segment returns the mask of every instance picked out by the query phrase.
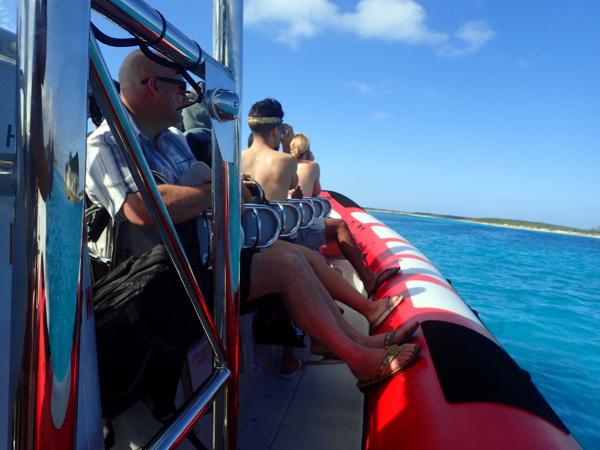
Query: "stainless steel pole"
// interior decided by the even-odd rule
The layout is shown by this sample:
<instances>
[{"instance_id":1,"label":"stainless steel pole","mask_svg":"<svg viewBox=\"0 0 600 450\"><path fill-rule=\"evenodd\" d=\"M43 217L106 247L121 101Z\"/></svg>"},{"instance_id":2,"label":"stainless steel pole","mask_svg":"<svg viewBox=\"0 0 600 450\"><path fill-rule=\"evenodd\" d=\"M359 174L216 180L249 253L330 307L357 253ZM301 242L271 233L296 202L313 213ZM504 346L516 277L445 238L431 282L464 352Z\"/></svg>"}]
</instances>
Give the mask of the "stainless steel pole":
<instances>
[{"instance_id":1,"label":"stainless steel pole","mask_svg":"<svg viewBox=\"0 0 600 450\"><path fill-rule=\"evenodd\" d=\"M90 0L20 0L18 7L18 78L17 187L14 244L12 349L23 349L18 354L23 356L22 370L15 411L15 448L40 449L52 441L66 450L74 448L77 410L77 391L81 301L81 286L84 196L86 147L88 70L88 48Z\"/></svg>"},{"instance_id":2,"label":"stainless steel pole","mask_svg":"<svg viewBox=\"0 0 600 450\"><path fill-rule=\"evenodd\" d=\"M217 449L236 449L237 445L238 378L239 370L239 261L241 249L241 218L239 118L238 117L230 130L233 134L233 152L226 151L218 140L213 138L213 173L215 224L215 247L220 254L215 254L215 261L223 261L223 273L215 272L215 286L223 286L223 297L215 299L215 318L223 339L227 346L228 365L232 374L227 391L220 394L213 407L213 446ZM242 0L213 0L213 55L216 60L231 70L234 80L236 92L241 101L242 39L242 28L243 6Z\"/></svg>"}]
</instances>

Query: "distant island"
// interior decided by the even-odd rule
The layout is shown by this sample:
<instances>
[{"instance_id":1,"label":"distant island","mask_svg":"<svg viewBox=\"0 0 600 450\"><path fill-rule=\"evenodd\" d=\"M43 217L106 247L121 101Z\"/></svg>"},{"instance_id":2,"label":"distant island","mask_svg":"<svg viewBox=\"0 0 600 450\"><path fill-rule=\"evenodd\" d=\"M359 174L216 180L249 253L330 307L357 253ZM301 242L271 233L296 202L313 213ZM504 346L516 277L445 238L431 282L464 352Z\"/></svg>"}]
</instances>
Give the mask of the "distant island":
<instances>
[{"instance_id":1,"label":"distant island","mask_svg":"<svg viewBox=\"0 0 600 450\"><path fill-rule=\"evenodd\" d=\"M451 219L459 221L505 227L557 233L566 234L589 237L600 238L600 227L589 229L582 229L556 225L539 222L535 222L509 219L491 218L472 218L460 216L417 212L410 212L366 207L365 211L415 216L422 217Z\"/></svg>"}]
</instances>

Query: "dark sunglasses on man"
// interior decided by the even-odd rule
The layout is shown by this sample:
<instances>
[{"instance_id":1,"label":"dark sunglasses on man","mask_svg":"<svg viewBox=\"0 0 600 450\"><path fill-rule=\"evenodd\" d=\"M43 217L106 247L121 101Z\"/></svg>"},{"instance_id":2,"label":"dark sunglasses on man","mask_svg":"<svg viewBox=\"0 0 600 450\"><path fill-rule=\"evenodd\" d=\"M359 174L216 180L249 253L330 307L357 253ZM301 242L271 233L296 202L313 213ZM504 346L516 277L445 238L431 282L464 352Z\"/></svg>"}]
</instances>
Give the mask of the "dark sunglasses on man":
<instances>
[{"instance_id":1,"label":"dark sunglasses on man","mask_svg":"<svg viewBox=\"0 0 600 450\"><path fill-rule=\"evenodd\" d=\"M195 82L191 88L187 81L181 79L161 76L152 76L141 80L140 84L147 84L151 77L152 78L164 82L178 85L178 91L185 95L185 100L183 105L180 109L186 108L194 104L202 101L204 89L204 82L202 81Z\"/></svg>"},{"instance_id":2,"label":"dark sunglasses on man","mask_svg":"<svg viewBox=\"0 0 600 450\"><path fill-rule=\"evenodd\" d=\"M178 78L174 78L161 76L153 76L142 79L140 83L144 85L147 84L151 77L159 81L178 85L178 90L183 91L188 91L188 85L186 81Z\"/></svg>"}]
</instances>

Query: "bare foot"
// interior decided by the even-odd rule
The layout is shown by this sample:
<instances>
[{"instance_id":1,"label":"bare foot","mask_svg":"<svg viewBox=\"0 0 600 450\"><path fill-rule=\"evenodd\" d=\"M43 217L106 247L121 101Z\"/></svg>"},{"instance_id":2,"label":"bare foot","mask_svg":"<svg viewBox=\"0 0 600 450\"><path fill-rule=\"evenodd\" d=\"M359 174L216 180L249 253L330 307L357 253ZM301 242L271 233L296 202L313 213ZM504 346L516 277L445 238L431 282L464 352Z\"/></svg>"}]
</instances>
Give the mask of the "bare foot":
<instances>
[{"instance_id":1,"label":"bare foot","mask_svg":"<svg viewBox=\"0 0 600 450\"><path fill-rule=\"evenodd\" d=\"M384 321L389 315L402 301L404 297L400 295L392 295L383 299L369 302L372 306L372 310L366 315L369 324L376 328L384 322Z\"/></svg>"}]
</instances>

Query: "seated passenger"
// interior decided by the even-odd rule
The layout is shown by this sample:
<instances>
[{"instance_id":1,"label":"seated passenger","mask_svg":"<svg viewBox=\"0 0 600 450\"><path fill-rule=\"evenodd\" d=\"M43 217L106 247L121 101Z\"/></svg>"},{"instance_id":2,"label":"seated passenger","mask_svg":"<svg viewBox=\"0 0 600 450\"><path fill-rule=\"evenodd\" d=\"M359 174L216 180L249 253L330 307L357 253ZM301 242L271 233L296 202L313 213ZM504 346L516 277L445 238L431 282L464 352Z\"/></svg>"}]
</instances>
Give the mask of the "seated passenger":
<instances>
[{"instance_id":1,"label":"seated passenger","mask_svg":"<svg viewBox=\"0 0 600 450\"><path fill-rule=\"evenodd\" d=\"M289 245L279 245L261 251L246 253L242 257L241 302L249 302L270 294L278 294L290 318L313 338L347 363L351 371L358 380L358 388L365 389L374 386L403 370L416 359L420 347L416 344L404 343L414 331L413 327L403 327L385 335L367 336L359 333L346 322L329 294L311 267L303 252ZM175 70L160 65L150 60L140 51L134 51L127 56L119 72L121 87L121 100L131 115L139 141L151 170L165 182L157 187L171 219L177 224L194 218L211 207L211 184L207 183L194 186L178 185L180 178L195 160L182 134L171 126L181 121L181 110L184 105L185 81ZM142 198L108 126L105 121L88 139L88 148L86 190L91 200L104 206L113 217L147 229L153 229L153 222Z\"/></svg>"},{"instance_id":2,"label":"seated passenger","mask_svg":"<svg viewBox=\"0 0 600 450\"><path fill-rule=\"evenodd\" d=\"M273 99L265 99L254 104L250 109L248 121L253 137L253 143L242 155L242 171L249 175L262 185L268 200L276 201L285 200L289 190L297 188L298 184L298 162L293 155L277 151L287 135L288 129L283 122L284 113L280 103ZM314 249L329 242L336 242L342 253L354 268L361 279L368 297L372 297L380 286L392 277L399 271L399 267L393 267L374 273L365 265L362 254L357 245L345 222L339 219L326 218L324 222L316 222L312 229L302 232L302 240L298 242ZM320 183L317 178L310 192L315 193L315 187L319 187L317 195L320 191Z\"/></svg>"},{"instance_id":3,"label":"seated passenger","mask_svg":"<svg viewBox=\"0 0 600 450\"><path fill-rule=\"evenodd\" d=\"M310 142L307 136L301 133L298 133L294 135L290 144L290 154L296 158L298 164L297 168L298 184L304 195L311 197L315 197L319 195L321 191L320 180L320 168L318 163L314 161L314 156L310 148Z\"/></svg>"}]
</instances>

